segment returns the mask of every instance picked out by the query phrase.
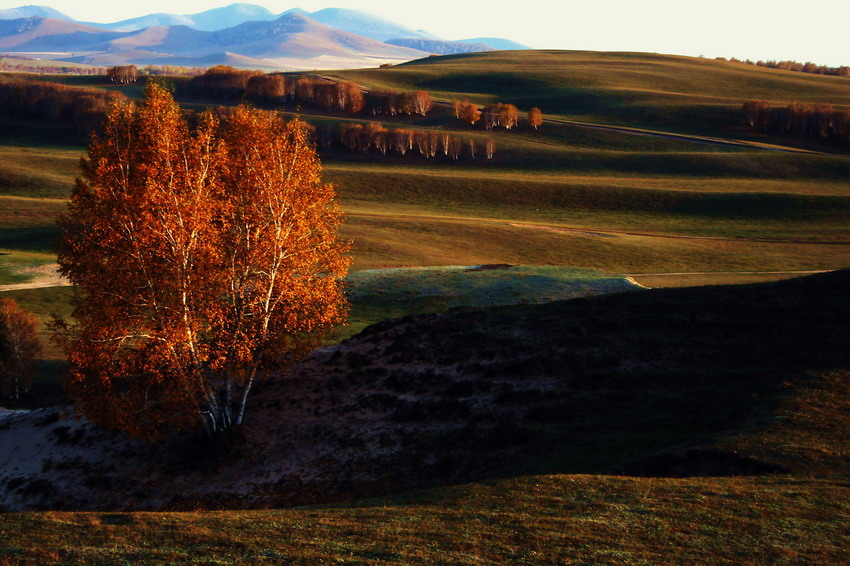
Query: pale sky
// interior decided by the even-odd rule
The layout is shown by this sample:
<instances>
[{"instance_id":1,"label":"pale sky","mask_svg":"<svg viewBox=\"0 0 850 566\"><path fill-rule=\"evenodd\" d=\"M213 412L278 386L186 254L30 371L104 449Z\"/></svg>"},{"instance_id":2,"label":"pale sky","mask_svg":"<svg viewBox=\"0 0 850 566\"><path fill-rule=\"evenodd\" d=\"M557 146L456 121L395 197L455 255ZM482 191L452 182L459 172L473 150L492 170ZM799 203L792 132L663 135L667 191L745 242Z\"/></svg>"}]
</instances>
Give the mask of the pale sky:
<instances>
[{"instance_id":1,"label":"pale sky","mask_svg":"<svg viewBox=\"0 0 850 566\"><path fill-rule=\"evenodd\" d=\"M681 0L526 0L504 4L450 0L405 1L393 0L250 0L245 2L264 6L277 14L297 6L311 12L328 7L357 9L375 14L414 29L422 29L448 40L476 37L503 37L537 48L613 51L638 51L713 57L810 61L831 66L850 65L850 42L846 31L850 20L850 0L794 0L712 0L708 2ZM43 3L82 21L111 22L158 12L190 14L233 3L226 0L148 0L141 2L74 0L54 0ZM27 0L0 0L0 9L22 6Z\"/></svg>"}]
</instances>

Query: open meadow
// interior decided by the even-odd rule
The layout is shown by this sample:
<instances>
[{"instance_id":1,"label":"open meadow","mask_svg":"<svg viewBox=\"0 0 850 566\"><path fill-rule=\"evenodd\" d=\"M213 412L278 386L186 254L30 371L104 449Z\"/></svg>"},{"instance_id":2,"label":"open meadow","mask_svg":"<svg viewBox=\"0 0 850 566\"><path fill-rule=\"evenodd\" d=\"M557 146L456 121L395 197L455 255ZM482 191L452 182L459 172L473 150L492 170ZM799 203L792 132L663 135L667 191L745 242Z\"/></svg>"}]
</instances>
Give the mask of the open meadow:
<instances>
[{"instance_id":1,"label":"open meadow","mask_svg":"<svg viewBox=\"0 0 850 566\"><path fill-rule=\"evenodd\" d=\"M805 280L749 287L639 290L644 288L759 283L850 267L850 142L760 132L745 125L740 108L751 99L766 99L778 107L796 101L850 110L850 77L805 74L715 60L637 53L522 51L433 57L388 68L308 74L358 84L366 91L427 91L436 105L426 116L347 114L289 103L279 109L335 134L342 124L380 123L386 128L450 134L465 141L459 156L347 151L338 142L320 153L325 180L336 184L344 212L343 236L352 240L351 322L327 341L354 359L368 351L372 361L339 369L366 380L350 387L365 412L394 415L403 429L419 417L402 416L379 403L378 394L404 400L437 389L441 411L415 408L422 422L445 422L447 429L399 433L400 442L432 478L358 485L351 496L290 498L308 507L241 510L223 509L200 497L150 512L131 505L84 512L72 505L0 516L0 563L357 563L554 564L568 562L621 564L694 563L845 563L850 530L846 430L850 414L848 342L847 274L821 274ZM86 149L86 134L73 125L0 117L0 298L11 297L46 323L53 313L69 316L71 288L55 284L56 217L63 212ZM456 118L450 104L465 99L477 104L511 103L523 112L516 129L474 127ZM24 407L49 406L62 399L57 383L65 361L45 332L34 397ZM390 351L412 352L411 367L444 367L429 378L397 368L396 390L375 360L391 360ZM140 85L116 87L102 77L39 76L43 80L141 95ZM489 431L464 455L450 408ZM492 414L466 403L474 392L514 415L497 429ZM538 370L566 376L568 385L526 384L524 372ZM194 97L177 78L177 100L193 110L223 102ZM432 462L418 452L438 445L459 452L450 463ZM488 379L504 380L524 406L512 406ZM728 464L731 454L768 466L758 473ZM542 109L544 122L533 130L523 116L532 106ZM356 446L355 435L333 429L341 450ZM444 364L419 351L429 349L457 356ZM709 465L669 463L708 453ZM392 461L396 481L416 465ZM459 380L443 392L437 378L450 375ZM270 495L254 507L286 507ZM504 354L504 374L486 372ZM448 311L444 329L427 316ZM575 346L574 353L562 352L554 336ZM524 354L515 353L507 338L520 340ZM410 314L406 322L368 326ZM363 461L365 476L382 464ZM496 146L491 159L485 155L488 138ZM504 463L522 457L528 469ZM326 494L343 494L341 485L331 485Z\"/></svg>"}]
</instances>

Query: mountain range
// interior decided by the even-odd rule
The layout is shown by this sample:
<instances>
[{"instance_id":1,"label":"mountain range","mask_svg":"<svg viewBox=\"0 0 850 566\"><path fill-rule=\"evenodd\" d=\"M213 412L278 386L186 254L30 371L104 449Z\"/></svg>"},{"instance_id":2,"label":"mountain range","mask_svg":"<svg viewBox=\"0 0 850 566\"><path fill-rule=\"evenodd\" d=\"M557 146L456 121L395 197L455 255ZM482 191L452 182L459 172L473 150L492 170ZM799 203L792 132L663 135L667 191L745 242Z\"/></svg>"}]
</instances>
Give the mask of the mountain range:
<instances>
[{"instance_id":1,"label":"mountain range","mask_svg":"<svg viewBox=\"0 0 850 566\"><path fill-rule=\"evenodd\" d=\"M142 65L169 65L205 67L222 64L245 68L296 70L323 68L357 68L399 63L428 56L502 49L529 49L522 45L502 38L483 38L447 41L425 31L411 29L382 17L356 10L328 8L311 13L296 7L276 15L264 7L248 4L234 4L197 13L182 15L158 13L112 23L80 22L48 6L24 6L0 11L0 52L61 61L106 66L131 64Z\"/></svg>"}]
</instances>

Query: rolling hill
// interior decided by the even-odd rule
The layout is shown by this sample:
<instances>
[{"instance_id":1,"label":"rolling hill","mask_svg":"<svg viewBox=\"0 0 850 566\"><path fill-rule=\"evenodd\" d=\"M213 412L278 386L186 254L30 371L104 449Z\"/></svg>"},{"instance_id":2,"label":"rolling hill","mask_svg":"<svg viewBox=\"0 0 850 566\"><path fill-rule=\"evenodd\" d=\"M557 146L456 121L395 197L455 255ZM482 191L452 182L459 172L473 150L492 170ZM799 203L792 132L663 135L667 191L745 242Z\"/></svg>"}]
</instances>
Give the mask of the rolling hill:
<instances>
[{"instance_id":1,"label":"rolling hill","mask_svg":"<svg viewBox=\"0 0 850 566\"><path fill-rule=\"evenodd\" d=\"M62 50L73 51L94 49L114 39L122 37L122 33L109 31L79 23L56 19L35 16L27 18L10 20L0 20L0 48L12 53L19 52L51 51Z\"/></svg>"},{"instance_id":2,"label":"rolling hill","mask_svg":"<svg viewBox=\"0 0 850 566\"><path fill-rule=\"evenodd\" d=\"M332 28L362 35L382 42L391 39L403 38L440 39L426 32L411 29L382 17L357 10L333 8L326 8L310 14L310 17Z\"/></svg>"},{"instance_id":3,"label":"rolling hill","mask_svg":"<svg viewBox=\"0 0 850 566\"><path fill-rule=\"evenodd\" d=\"M562 297L516 293L567 286L539 275L579 265L670 285L758 280L850 266L850 159L841 142L752 131L741 124L740 105L753 97L850 108L846 78L808 75L727 62L653 54L519 51L428 58L386 69L323 72L320 76L355 81L366 89L427 90L439 104L429 116L351 115L285 105L318 128L377 120L387 127L449 132L466 140L496 139L497 151L493 160L349 153L338 148L321 154L325 177L339 186L358 282L372 282L372 289L351 291L353 337L318 351L291 378L259 389L249 403L251 426L216 444L185 436L164 449L128 441L80 421L63 420L56 408L7 415L0 423L3 465L0 493L8 509L50 508L45 512L6 513L0 561L167 564L194 561L245 563L607 563L828 564L845 562L849 512L846 428L849 403L847 270L773 284L641 291L600 296L592 284L573 282L579 300L524 304ZM56 215L63 209L84 148L81 134L59 124L8 119L0 131L0 278L26 277L20 266L52 262ZM538 129L486 130L456 121L447 104L454 98L542 107L547 121ZM5 292L46 319L52 311L68 312L69 287ZM139 94L139 86L114 87L102 77L62 77L66 83ZM62 353L51 350L37 382L55 385ZM468 280L484 273L503 275L475 292ZM521 304L490 307L495 294ZM310 503L296 509L232 509ZM156 507L188 511L148 513L129 510ZM401 266L436 266L428 269L380 269Z\"/></svg>"},{"instance_id":4,"label":"rolling hill","mask_svg":"<svg viewBox=\"0 0 850 566\"><path fill-rule=\"evenodd\" d=\"M238 25L250 21L268 21L280 17L267 9L260 6L245 4L233 4L228 6L217 8L194 14L187 14L179 15L163 13L151 14L140 17L107 24L90 24L95 26L118 31L134 31L150 27L161 26L174 26L181 25L204 31L216 31Z\"/></svg>"},{"instance_id":5,"label":"rolling hill","mask_svg":"<svg viewBox=\"0 0 850 566\"><path fill-rule=\"evenodd\" d=\"M306 16L293 12L271 21L249 21L220 31L201 31L184 25L156 26L127 32L109 31L78 23L39 17L0 21L0 48L17 53L40 54L67 61L105 65L128 64L164 64L198 66L229 57L232 63L240 66L270 68L316 68L322 62L341 68L374 65L386 62L397 63L424 56L424 52L386 44L361 36L330 28Z\"/></svg>"},{"instance_id":6,"label":"rolling hill","mask_svg":"<svg viewBox=\"0 0 850 566\"><path fill-rule=\"evenodd\" d=\"M488 50L492 47L470 42L447 42L426 32L413 30L382 17L356 10L328 8L311 13L295 8L276 15L264 7L248 4L234 4L194 14L157 13L112 23L81 23L46 6L27 6L0 12L0 49L63 61L104 65L131 64L162 64L196 66L227 60L242 67L295 69L368 67L420 58L429 53L439 54ZM262 43L271 36L284 33L300 37ZM302 30L281 29L297 21ZM188 49L187 42L196 42L197 49ZM246 36L257 33L256 41ZM306 30L307 20L313 24Z\"/></svg>"},{"instance_id":7,"label":"rolling hill","mask_svg":"<svg viewBox=\"0 0 850 566\"><path fill-rule=\"evenodd\" d=\"M40 6L29 5L16 8L8 9L0 9L0 20L10 20L34 17L50 18L71 21L76 21L65 14L47 6Z\"/></svg>"}]
</instances>

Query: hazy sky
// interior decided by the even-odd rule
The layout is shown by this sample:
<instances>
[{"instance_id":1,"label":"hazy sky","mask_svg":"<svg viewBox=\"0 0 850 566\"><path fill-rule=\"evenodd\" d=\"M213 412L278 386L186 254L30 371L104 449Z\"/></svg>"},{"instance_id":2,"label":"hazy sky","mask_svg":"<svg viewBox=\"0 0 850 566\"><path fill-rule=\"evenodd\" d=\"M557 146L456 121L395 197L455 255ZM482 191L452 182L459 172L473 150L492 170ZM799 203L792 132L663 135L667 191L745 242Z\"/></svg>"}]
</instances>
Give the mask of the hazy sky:
<instances>
[{"instance_id":1,"label":"hazy sky","mask_svg":"<svg viewBox=\"0 0 850 566\"><path fill-rule=\"evenodd\" d=\"M708 2L680 0L521 0L503 8L495 2L465 2L461 0L429 0L425 2L390 0L258 0L246 2L264 6L276 13L295 7L313 11L328 7L357 9L378 15L415 29L423 29L446 39L459 39L475 37L505 37L536 48L542 48L656 52L711 57L719 56L758 59L792 59L834 66L850 65L850 45L846 29L850 21L850 0L790 2L783 0L712 0ZM142 2L67 0L42 2L82 21L111 22L157 12L189 14L233 3L226 0L147 0ZM11 8L27 3L20 0L0 0L0 8Z\"/></svg>"}]
</instances>

